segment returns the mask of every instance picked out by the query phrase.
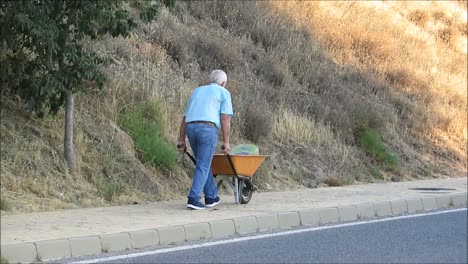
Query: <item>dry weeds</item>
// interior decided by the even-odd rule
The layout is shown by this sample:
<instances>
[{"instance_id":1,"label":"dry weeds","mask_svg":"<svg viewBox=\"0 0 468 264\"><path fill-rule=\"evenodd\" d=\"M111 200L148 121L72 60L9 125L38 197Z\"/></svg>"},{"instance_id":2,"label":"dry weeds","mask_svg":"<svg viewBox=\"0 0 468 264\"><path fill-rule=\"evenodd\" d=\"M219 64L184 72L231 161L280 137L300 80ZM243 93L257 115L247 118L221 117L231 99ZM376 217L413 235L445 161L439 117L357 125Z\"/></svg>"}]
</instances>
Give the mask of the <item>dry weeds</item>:
<instances>
[{"instance_id":1,"label":"dry weeds","mask_svg":"<svg viewBox=\"0 0 468 264\"><path fill-rule=\"evenodd\" d=\"M180 1L173 12L162 9L156 22L142 26L128 39L105 39L89 46L111 57L115 64L107 69L109 79L104 92L77 96L75 139L77 158L77 174L68 174L63 161L62 112L56 118L36 119L24 113L16 101L1 102L1 162L2 198L8 199L13 211L32 211L120 204L179 198L185 196L191 182L190 176L193 165L181 156L179 168L170 172L146 165L124 150L113 127L121 111L144 100L154 98L162 103L166 138L173 143L177 141L178 128L185 104L193 88L205 82L210 69L221 68L227 71L229 79L227 87L232 92L235 114L232 126L232 144L248 143L245 132L247 121L252 139L258 141L260 152L271 155L258 174L258 182L262 190L282 190L301 187L316 187L324 183L335 185L388 180L393 176L409 179L445 176L462 176L465 171L467 128L467 113L466 6L450 2L326 1L220 1L188 2ZM367 128L378 127L385 145L397 154L401 162L397 170L388 171L373 164L371 159L356 143L356 133L363 123L358 114L360 108L370 112L373 121L364 123ZM261 115L246 115L256 105ZM261 127L253 124L258 116L265 122Z\"/></svg>"}]
</instances>

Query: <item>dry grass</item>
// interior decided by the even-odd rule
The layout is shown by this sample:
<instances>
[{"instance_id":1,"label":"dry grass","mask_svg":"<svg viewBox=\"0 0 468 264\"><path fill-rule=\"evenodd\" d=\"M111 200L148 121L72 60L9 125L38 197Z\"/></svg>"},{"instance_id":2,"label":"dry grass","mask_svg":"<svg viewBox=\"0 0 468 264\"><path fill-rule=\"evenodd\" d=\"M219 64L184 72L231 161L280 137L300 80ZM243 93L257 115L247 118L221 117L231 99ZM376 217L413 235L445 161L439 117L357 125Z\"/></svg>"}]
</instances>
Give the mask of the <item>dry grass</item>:
<instances>
[{"instance_id":1,"label":"dry grass","mask_svg":"<svg viewBox=\"0 0 468 264\"><path fill-rule=\"evenodd\" d=\"M154 99L160 102L162 107L164 135L170 143L175 143L185 103L194 87L207 82L206 77L213 68L221 68L227 71L229 79L227 87L232 93L235 114L232 125L232 145L258 140L261 152L271 155L259 172L259 186L265 190L283 190L302 186L315 187L322 183L339 185L388 179L394 175L406 179L465 174L467 129L466 116L467 95L466 24L466 5L449 2L347 1L195 1L189 2L179 1L173 12L163 8L154 23L143 25L128 39L107 39L88 45L100 53L110 55L115 64L107 69L109 79L104 92L77 97L75 139L78 169L75 175L68 174L63 159L62 113L55 119L38 120L24 113L14 101L2 102L1 113L2 152L1 159L2 199L6 197L13 211L32 211L132 203L142 201L183 197L189 188L192 165L182 158L175 171L166 171L143 164L124 148L115 125L121 112L145 100ZM356 143L360 130L378 128L384 145L396 153L400 161L399 168L389 171L372 163L372 158Z\"/></svg>"},{"instance_id":2,"label":"dry grass","mask_svg":"<svg viewBox=\"0 0 468 264\"><path fill-rule=\"evenodd\" d=\"M448 28L456 18L460 9L448 2L438 2L421 10L419 4L390 2L357 2L353 5L343 2L275 2L271 5L274 10L291 14L299 24L309 27L317 36L337 62L351 64L362 69L368 69L388 78L398 91L412 99L422 111L407 114L415 129L427 135L442 137L449 136L464 139L463 132L466 128L466 115L464 107L466 103L466 52L459 51L456 44L459 38L458 31L452 27ZM412 28L406 19L397 13L381 13L381 9L409 13L410 19L428 23L427 30ZM425 14L432 12L433 19L443 21L445 27L429 26L433 24ZM346 19L353 20L352 25L346 24L346 31L338 25ZM461 96L455 99L453 91L460 92ZM461 17L461 23L466 26L466 18ZM442 83L448 79L452 81L449 85ZM459 67L453 66L454 59ZM422 44L419 39L428 42ZM431 42L434 48L426 44ZM442 133L437 136L435 130ZM436 40L442 40L439 45Z\"/></svg>"},{"instance_id":3,"label":"dry grass","mask_svg":"<svg viewBox=\"0 0 468 264\"><path fill-rule=\"evenodd\" d=\"M295 114L286 109L281 109L277 115L273 127L273 133L275 140L286 144L290 142L297 142L309 145L310 146L320 148L332 143L334 141L335 137L330 127L317 122L306 116Z\"/></svg>"},{"instance_id":4,"label":"dry grass","mask_svg":"<svg viewBox=\"0 0 468 264\"><path fill-rule=\"evenodd\" d=\"M244 116L243 135L249 140L254 142L258 142L262 139L267 138L271 135L271 131L273 124L273 119L268 110L268 106L266 103L262 105L251 105L247 110Z\"/></svg>"},{"instance_id":5,"label":"dry grass","mask_svg":"<svg viewBox=\"0 0 468 264\"><path fill-rule=\"evenodd\" d=\"M446 28L438 30L437 34L437 38L444 43L450 47L455 47L458 39L460 37L458 33L457 29L453 28Z\"/></svg>"},{"instance_id":6,"label":"dry grass","mask_svg":"<svg viewBox=\"0 0 468 264\"><path fill-rule=\"evenodd\" d=\"M408 19L420 27L422 27L426 26L426 25L429 20L429 16L427 13L427 12L420 10L415 10L411 12L410 13Z\"/></svg>"}]
</instances>

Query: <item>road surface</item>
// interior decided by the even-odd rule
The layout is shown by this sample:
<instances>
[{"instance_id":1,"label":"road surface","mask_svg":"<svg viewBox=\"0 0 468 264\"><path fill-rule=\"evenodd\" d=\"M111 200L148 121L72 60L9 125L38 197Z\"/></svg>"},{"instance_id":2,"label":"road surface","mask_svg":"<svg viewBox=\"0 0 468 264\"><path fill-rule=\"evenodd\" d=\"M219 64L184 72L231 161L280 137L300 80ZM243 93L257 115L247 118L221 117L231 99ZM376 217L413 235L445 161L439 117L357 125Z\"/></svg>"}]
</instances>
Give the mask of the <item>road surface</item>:
<instances>
[{"instance_id":1,"label":"road surface","mask_svg":"<svg viewBox=\"0 0 468 264\"><path fill-rule=\"evenodd\" d=\"M467 263L467 209L462 209L373 220L355 222L281 232L256 235L231 239L188 244L165 248L158 248L145 251L128 251L124 253L101 255L67 261L84 262L121 263Z\"/></svg>"}]
</instances>

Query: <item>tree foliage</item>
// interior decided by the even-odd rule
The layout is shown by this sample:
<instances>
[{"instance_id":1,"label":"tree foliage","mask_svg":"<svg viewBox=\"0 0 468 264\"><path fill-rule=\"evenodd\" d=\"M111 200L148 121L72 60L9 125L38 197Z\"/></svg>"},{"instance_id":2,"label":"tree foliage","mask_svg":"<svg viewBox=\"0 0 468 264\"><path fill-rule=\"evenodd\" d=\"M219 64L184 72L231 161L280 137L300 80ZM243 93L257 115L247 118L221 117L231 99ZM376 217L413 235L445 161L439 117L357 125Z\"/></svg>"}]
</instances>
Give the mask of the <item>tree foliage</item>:
<instances>
[{"instance_id":1,"label":"tree foliage","mask_svg":"<svg viewBox=\"0 0 468 264\"><path fill-rule=\"evenodd\" d=\"M126 37L137 26L133 16L130 12L132 8L140 10L140 19L146 22L151 21L155 16L157 9L157 2L146 0L131 0L127 1L113 0L14 0L0 2L1 41L0 46L1 52L0 59L2 82L2 95L5 90L17 95L24 100L26 108L41 117L45 110L55 114L66 103L64 138L64 152L68 168L74 171L75 159L73 143L73 129L74 93L103 87L105 76L101 69L101 65L107 61L95 52L84 47L83 40L88 39L93 40L108 33L114 37L121 36ZM164 3L176 3L172 0L165 0Z\"/></svg>"},{"instance_id":2,"label":"tree foliage","mask_svg":"<svg viewBox=\"0 0 468 264\"><path fill-rule=\"evenodd\" d=\"M126 37L136 25L135 19L130 12L131 8L137 7L140 11L141 20L148 21L153 19L157 10L157 1L140 1L96 0L92 1L78 0L69 1L53 0L19 0L17 1L1 1L0 5L1 39L1 51L0 62L2 66L2 80L7 90L19 96L24 100L26 108L41 116L45 109L55 114L64 103L67 91L75 92L104 87L105 76L99 67L107 60L94 51L86 49L82 44L84 39L94 39L106 34Z\"/></svg>"}]
</instances>

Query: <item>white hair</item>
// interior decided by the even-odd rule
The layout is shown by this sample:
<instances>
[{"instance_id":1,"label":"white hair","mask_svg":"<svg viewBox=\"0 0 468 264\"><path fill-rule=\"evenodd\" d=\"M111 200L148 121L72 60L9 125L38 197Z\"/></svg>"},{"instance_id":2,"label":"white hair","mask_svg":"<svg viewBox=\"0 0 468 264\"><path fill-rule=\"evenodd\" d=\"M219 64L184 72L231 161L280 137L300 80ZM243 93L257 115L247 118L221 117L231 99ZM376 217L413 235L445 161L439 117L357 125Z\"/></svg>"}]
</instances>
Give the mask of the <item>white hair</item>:
<instances>
[{"instance_id":1,"label":"white hair","mask_svg":"<svg viewBox=\"0 0 468 264\"><path fill-rule=\"evenodd\" d=\"M214 82L218 84L219 85L223 84L222 83L227 81L227 76L225 72L221 70L215 70L213 71L212 71L209 77L211 82Z\"/></svg>"}]
</instances>

